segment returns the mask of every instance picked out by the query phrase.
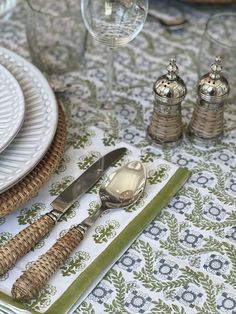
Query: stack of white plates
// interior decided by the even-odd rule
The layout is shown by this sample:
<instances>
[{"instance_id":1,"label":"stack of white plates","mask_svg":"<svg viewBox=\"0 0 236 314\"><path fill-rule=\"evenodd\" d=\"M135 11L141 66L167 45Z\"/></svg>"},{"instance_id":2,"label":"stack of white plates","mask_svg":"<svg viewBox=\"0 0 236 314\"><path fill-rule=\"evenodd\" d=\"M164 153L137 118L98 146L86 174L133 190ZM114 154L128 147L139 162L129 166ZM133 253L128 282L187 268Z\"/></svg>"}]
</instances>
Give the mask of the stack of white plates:
<instances>
[{"instance_id":1,"label":"stack of white plates","mask_svg":"<svg viewBox=\"0 0 236 314\"><path fill-rule=\"evenodd\" d=\"M0 47L0 145L0 193L8 189L18 182L32 170L44 156L48 149L52 141L56 131L58 118L57 103L54 95L48 83L39 70L23 58L8 50Z\"/></svg>"}]
</instances>

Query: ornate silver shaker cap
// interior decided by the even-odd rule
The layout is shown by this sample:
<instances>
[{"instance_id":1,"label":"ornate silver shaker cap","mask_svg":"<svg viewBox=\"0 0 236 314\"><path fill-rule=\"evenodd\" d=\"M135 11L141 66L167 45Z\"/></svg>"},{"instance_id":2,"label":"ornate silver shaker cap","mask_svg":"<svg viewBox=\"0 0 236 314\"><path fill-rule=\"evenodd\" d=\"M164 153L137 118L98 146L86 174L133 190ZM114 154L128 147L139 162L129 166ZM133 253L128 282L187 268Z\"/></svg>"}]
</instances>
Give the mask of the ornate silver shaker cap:
<instances>
[{"instance_id":1,"label":"ornate silver shaker cap","mask_svg":"<svg viewBox=\"0 0 236 314\"><path fill-rule=\"evenodd\" d=\"M215 58L215 62L211 65L211 72L208 73L202 76L198 84L198 95L204 100L208 102L211 102L216 103L221 102L227 98L230 91L229 83L222 73L222 68L221 59L219 56Z\"/></svg>"},{"instance_id":2,"label":"ornate silver shaker cap","mask_svg":"<svg viewBox=\"0 0 236 314\"><path fill-rule=\"evenodd\" d=\"M154 90L155 95L155 99L159 101L168 105L174 105L180 102L185 98L187 91L186 85L185 85L184 81L180 78L178 74L179 72L178 66L176 65L176 61L175 59L171 59L169 64L167 68L168 73L160 77L154 84L153 90Z\"/></svg>"}]
</instances>

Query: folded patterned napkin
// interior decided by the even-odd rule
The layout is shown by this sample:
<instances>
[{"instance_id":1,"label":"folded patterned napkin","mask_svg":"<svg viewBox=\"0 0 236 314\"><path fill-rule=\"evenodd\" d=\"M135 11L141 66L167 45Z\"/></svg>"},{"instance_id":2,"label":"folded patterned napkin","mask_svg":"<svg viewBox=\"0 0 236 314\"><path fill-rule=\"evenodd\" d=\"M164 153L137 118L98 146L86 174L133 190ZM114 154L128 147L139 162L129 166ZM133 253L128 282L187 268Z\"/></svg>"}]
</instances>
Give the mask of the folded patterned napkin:
<instances>
[{"instance_id":1,"label":"folded patterned napkin","mask_svg":"<svg viewBox=\"0 0 236 314\"><path fill-rule=\"evenodd\" d=\"M6 243L10 238L42 215L51 210L50 203L58 195L75 179L86 169L107 152L119 147L128 147L128 153L109 170L104 177L89 191L75 202L48 236L38 243L36 247L16 264L14 268L0 278L0 302L17 313L28 311L32 313L65 313L77 302L81 302L85 296L96 284L101 278L105 272L134 240L148 223L152 220L171 199L186 181L190 174L187 169L178 167L153 155L121 142L109 134L99 129L92 128L83 132L79 137L71 138L71 148L66 152L58 169L50 180L38 194L18 210L1 220L0 244ZM70 227L80 222L99 207L99 188L102 182L110 172L132 160L141 160L147 169L148 179L143 197L134 204L124 209L107 211L98 219L96 223L88 232L85 238L68 260L56 273L41 291L39 297L23 304L11 300L11 288L14 282L28 266L51 247L59 237L65 233Z\"/></svg>"}]
</instances>

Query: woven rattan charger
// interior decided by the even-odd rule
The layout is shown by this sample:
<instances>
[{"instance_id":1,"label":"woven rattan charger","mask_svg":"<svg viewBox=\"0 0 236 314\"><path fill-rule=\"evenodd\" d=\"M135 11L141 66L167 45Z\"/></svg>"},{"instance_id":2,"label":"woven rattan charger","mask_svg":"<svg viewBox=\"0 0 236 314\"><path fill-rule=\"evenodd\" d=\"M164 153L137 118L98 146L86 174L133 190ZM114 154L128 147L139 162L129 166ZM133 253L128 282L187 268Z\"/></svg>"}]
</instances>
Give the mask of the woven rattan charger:
<instances>
[{"instance_id":1,"label":"woven rattan charger","mask_svg":"<svg viewBox=\"0 0 236 314\"><path fill-rule=\"evenodd\" d=\"M19 182L11 188L1 194L0 195L0 218L3 217L16 209L24 203L31 198L36 195L40 188L46 183L57 168L61 159L63 155L66 141L66 125L65 116L63 110L59 104L59 109L58 124L55 136L51 145L45 156L31 172Z\"/></svg>"}]
</instances>

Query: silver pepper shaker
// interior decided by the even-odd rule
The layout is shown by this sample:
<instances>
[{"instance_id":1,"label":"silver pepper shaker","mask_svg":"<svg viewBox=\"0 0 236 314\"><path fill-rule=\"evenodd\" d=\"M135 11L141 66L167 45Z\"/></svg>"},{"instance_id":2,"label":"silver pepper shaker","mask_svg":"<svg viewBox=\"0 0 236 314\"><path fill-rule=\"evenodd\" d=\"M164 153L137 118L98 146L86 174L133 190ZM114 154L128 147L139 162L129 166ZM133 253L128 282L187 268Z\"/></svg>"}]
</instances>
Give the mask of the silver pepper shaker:
<instances>
[{"instance_id":1,"label":"silver pepper shaker","mask_svg":"<svg viewBox=\"0 0 236 314\"><path fill-rule=\"evenodd\" d=\"M154 87L154 107L152 116L150 124L148 128L148 134L156 144L163 145L168 147L175 146L179 143L182 137L183 131L182 119L181 112L181 103L184 99L186 95L187 91L186 86L184 82L178 75L178 68L174 59L171 59L169 64L167 67L168 74L162 76L155 82Z\"/></svg>"},{"instance_id":2,"label":"silver pepper shaker","mask_svg":"<svg viewBox=\"0 0 236 314\"><path fill-rule=\"evenodd\" d=\"M224 113L224 106L227 102L228 97L230 90L229 84L226 78L222 74L222 66L220 57L216 57L215 62L211 66L211 72L208 73L202 76L198 84L198 98L193 113L188 130L188 134L192 137L194 144L205 144L209 145L214 144L218 142L223 133Z\"/></svg>"}]
</instances>

